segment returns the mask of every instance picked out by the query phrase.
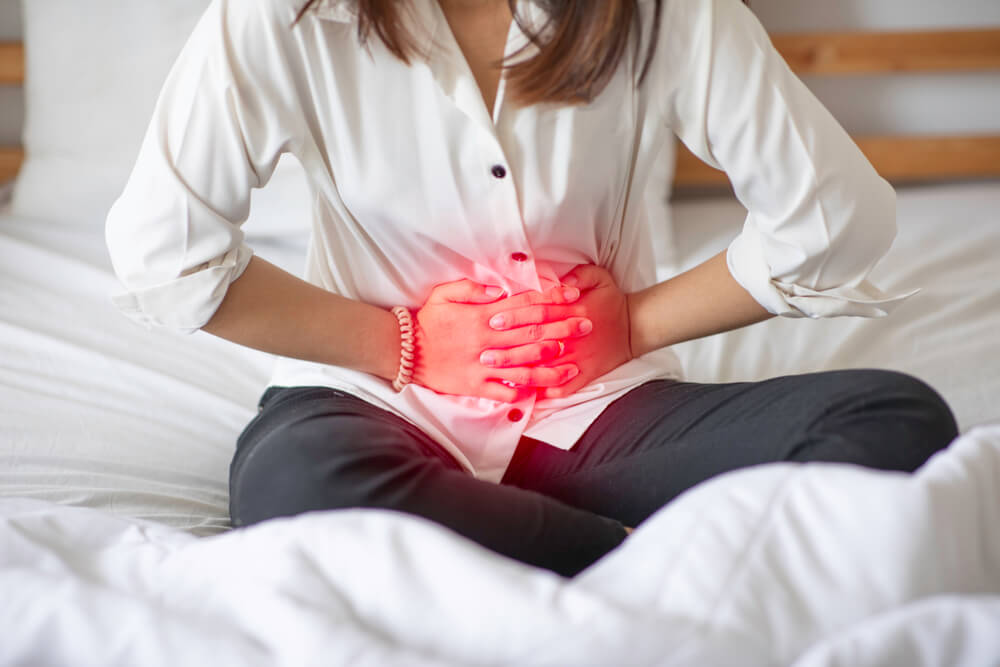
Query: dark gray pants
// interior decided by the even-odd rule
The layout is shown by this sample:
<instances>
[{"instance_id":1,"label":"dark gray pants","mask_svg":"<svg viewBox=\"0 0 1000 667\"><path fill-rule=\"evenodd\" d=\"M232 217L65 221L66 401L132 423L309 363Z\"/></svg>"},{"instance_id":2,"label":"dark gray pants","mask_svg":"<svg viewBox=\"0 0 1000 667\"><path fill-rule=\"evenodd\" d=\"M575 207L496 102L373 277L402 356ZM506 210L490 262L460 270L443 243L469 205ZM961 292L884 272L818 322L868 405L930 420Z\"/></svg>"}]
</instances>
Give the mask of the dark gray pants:
<instances>
[{"instance_id":1,"label":"dark gray pants","mask_svg":"<svg viewBox=\"0 0 1000 667\"><path fill-rule=\"evenodd\" d=\"M625 539L624 525L635 526L686 489L723 472L767 462L833 461L889 470L913 471L958 434L952 413L937 393L916 378L890 371L852 370L790 376L752 383L708 384L655 381L642 385L610 405L568 452L525 437L500 485L481 481L466 473L448 452L411 424L346 393L322 387L268 388L261 401L260 412L240 436L230 471L230 513L235 527L312 510L359 507L391 509L427 517L501 554L572 577Z\"/></svg>"}]
</instances>

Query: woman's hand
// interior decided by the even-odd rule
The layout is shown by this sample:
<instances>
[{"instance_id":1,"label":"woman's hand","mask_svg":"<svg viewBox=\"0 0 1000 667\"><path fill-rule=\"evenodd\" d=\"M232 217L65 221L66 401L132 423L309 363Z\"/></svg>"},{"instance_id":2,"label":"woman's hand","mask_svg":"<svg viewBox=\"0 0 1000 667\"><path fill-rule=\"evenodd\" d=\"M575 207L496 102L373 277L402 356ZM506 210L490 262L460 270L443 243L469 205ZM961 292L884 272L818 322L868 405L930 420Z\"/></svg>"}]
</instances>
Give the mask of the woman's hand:
<instances>
[{"instance_id":1,"label":"woman's hand","mask_svg":"<svg viewBox=\"0 0 1000 667\"><path fill-rule=\"evenodd\" d=\"M544 292L527 292L500 300L503 294L499 287L485 286L468 279L437 286L416 314L418 359L412 381L440 393L483 397L504 402L514 402L527 391L561 386L577 376L581 370L571 360L556 359L570 341L587 336L592 325L588 319L577 314L571 306L580 296L580 290L574 287L560 286ZM490 327L491 318L500 313L505 317L533 320L531 325L508 329ZM499 362L494 366L484 364L491 354Z\"/></svg>"},{"instance_id":2,"label":"woman's hand","mask_svg":"<svg viewBox=\"0 0 1000 667\"><path fill-rule=\"evenodd\" d=\"M626 297L605 269L592 265L581 265L562 278L563 285L574 286L580 290L581 297L569 307L563 306L560 315L571 314L584 317L592 323L593 330L588 336L560 339L565 348L559 356L543 362L539 369L554 364L564 365L571 362L580 372L567 382L543 386L537 385L539 398L557 398L570 395L598 377L631 360L629 314ZM505 320L501 323L491 320L491 326L500 331L534 331L549 313L539 309L512 309L498 312ZM496 350L486 350L483 357L495 354ZM514 361L502 358L503 366ZM498 305L506 306L506 300Z\"/></svg>"}]
</instances>

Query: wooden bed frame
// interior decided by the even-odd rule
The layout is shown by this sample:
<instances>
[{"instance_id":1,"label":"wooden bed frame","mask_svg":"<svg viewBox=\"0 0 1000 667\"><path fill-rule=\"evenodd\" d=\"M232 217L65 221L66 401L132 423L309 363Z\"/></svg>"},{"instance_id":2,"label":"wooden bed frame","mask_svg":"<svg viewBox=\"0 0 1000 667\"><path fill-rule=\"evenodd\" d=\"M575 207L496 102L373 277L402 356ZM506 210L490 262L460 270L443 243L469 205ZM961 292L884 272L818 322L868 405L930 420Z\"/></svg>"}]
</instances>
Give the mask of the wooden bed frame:
<instances>
[{"instance_id":1,"label":"wooden bed frame","mask_svg":"<svg viewBox=\"0 0 1000 667\"><path fill-rule=\"evenodd\" d=\"M774 45L799 75L837 75L934 71L1000 70L1000 28L992 29L905 32L869 32L781 34L773 36ZM983 135L855 137L857 142L882 176L896 183L965 179L1000 178L1000 134ZM725 174L704 164L681 146L674 183L677 188L715 188L729 185ZM16 42L0 43L0 85L23 85L25 72L23 46ZM0 147L0 183L15 177L24 156L20 147Z\"/></svg>"},{"instance_id":2,"label":"wooden bed frame","mask_svg":"<svg viewBox=\"0 0 1000 667\"><path fill-rule=\"evenodd\" d=\"M1000 70L1000 28L970 30L778 34L771 37L774 45L797 74L831 76L947 71ZM993 178L1000 178L1000 134L939 136L925 135L873 136L854 137L856 142L882 176L895 183ZM706 165L681 146L678 155L674 186L682 189L729 186L725 174Z\"/></svg>"}]
</instances>

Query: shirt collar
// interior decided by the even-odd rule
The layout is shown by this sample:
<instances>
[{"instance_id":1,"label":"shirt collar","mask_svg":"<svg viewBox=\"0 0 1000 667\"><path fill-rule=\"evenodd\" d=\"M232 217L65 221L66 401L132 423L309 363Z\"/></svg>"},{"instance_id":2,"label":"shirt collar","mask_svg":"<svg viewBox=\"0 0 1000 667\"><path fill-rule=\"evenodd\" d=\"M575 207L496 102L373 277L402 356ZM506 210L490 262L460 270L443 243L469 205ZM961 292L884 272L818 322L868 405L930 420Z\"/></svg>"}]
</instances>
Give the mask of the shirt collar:
<instances>
[{"instance_id":1,"label":"shirt collar","mask_svg":"<svg viewBox=\"0 0 1000 667\"><path fill-rule=\"evenodd\" d=\"M319 0L311 10L317 18L338 22L348 23L354 21L357 16L357 11L356 0Z\"/></svg>"},{"instance_id":2,"label":"shirt collar","mask_svg":"<svg viewBox=\"0 0 1000 667\"><path fill-rule=\"evenodd\" d=\"M357 0L320 0L310 9L318 18L337 22L348 23L355 21L357 17ZM541 4L540 0L520 0L523 2L527 2L539 8Z\"/></svg>"}]
</instances>

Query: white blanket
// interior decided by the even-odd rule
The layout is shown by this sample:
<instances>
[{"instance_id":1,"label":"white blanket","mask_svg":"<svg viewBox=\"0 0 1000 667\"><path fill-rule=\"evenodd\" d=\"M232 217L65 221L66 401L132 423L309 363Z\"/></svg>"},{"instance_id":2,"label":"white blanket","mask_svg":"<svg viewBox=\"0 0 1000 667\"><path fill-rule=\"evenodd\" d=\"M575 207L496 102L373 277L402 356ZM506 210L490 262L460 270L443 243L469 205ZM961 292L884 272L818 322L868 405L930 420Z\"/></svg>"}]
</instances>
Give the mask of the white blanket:
<instances>
[{"instance_id":1,"label":"white blanket","mask_svg":"<svg viewBox=\"0 0 1000 667\"><path fill-rule=\"evenodd\" d=\"M157 524L34 500L0 499L0 664L94 665L477 665L942 665L977 667L1000 664L1000 425L971 430L912 476L827 464L776 464L730 473L694 488L645 522L620 548L572 581L501 558L434 524L400 514L365 510L319 512L202 538Z\"/></svg>"}]
</instances>

